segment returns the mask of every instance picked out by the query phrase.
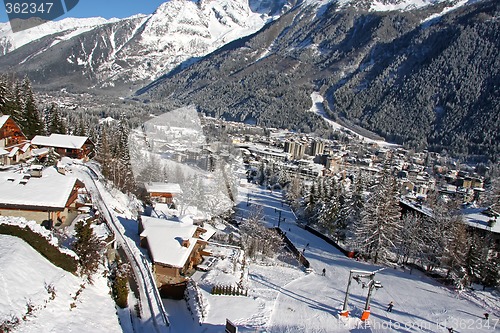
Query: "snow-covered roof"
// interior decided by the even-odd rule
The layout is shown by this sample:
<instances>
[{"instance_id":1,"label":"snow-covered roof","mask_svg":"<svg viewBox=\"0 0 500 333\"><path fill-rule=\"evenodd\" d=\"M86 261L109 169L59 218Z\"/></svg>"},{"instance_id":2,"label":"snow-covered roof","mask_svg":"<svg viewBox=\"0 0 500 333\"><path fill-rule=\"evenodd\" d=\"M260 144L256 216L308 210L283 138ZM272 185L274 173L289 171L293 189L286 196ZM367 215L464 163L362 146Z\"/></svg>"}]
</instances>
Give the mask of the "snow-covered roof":
<instances>
[{"instance_id":1,"label":"snow-covered roof","mask_svg":"<svg viewBox=\"0 0 500 333\"><path fill-rule=\"evenodd\" d=\"M5 206L19 206L60 208L64 208L69 198L76 183L77 178L63 175L57 172L56 168L51 167L44 170L41 178L31 177L25 174L9 172L5 173L0 173L0 205Z\"/></svg>"},{"instance_id":2,"label":"snow-covered roof","mask_svg":"<svg viewBox=\"0 0 500 333\"><path fill-rule=\"evenodd\" d=\"M51 134L49 137L45 136L38 135L33 138L31 142L34 145L41 146L62 148L73 149L81 149L85 143L89 138L85 136L77 136L58 134Z\"/></svg>"},{"instance_id":3,"label":"snow-covered roof","mask_svg":"<svg viewBox=\"0 0 500 333\"><path fill-rule=\"evenodd\" d=\"M4 116L0 116L0 128L2 128L7 121L10 116L6 115L2 115Z\"/></svg>"},{"instance_id":4,"label":"snow-covered roof","mask_svg":"<svg viewBox=\"0 0 500 333\"><path fill-rule=\"evenodd\" d=\"M469 207L462 210L463 217L465 222L469 225L476 228L482 229L496 233L500 233L500 217L496 216L489 216L483 213L487 212L487 208ZM495 221L492 225L491 221Z\"/></svg>"},{"instance_id":5,"label":"snow-covered roof","mask_svg":"<svg viewBox=\"0 0 500 333\"><path fill-rule=\"evenodd\" d=\"M8 158L12 158L19 150L19 148L17 147L15 147L12 149L11 150L8 156L10 157Z\"/></svg>"},{"instance_id":6,"label":"snow-covered roof","mask_svg":"<svg viewBox=\"0 0 500 333\"><path fill-rule=\"evenodd\" d=\"M142 219L144 230L141 234L142 237L146 237L151 255L154 262L174 267L183 268L199 239L193 237L199 226L174 221L143 216ZM189 240L189 247L182 247L182 240Z\"/></svg>"},{"instance_id":7,"label":"snow-covered roof","mask_svg":"<svg viewBox=\"0 0 500 333\"><path fill-rule=\"evenodd\" d=\"M37 149L33 149L31 152L32 156L40 156L48 154L49 151L48 148L41 148Z\"/></svg>"},{"instance_id":8,"label":"snow-covered roof","mask_svg":"<svg viewBox=\"0 0 500 333\"><path fill-rule=\"evenodd\" d=\"M6 150L2 148L0 148L0 156L7 155L10 153Z\"/></svg>"},{"instance_id":9,"label":"snow-covered roof","mask_svg":"<svg viewBox=\"0 0 500 333\"><path fill-rule=\"evenodd\" d=\"M28 151L28 150L31 146L31 144L29 143L27 143L20 149L24 152Z\"/></svg>"},{"instance_id":10,"label":"snow-covered roof","mask_svg":"<svg viewBox=\"0 0 500 333\"><path fill-rule=\"evenodd\" d=\"M147 182L149 183L145 183L146 191L149 193L155 192L160 193L167 193L180 194L183 192L182 191L179 184L175 183L153 182Z\"/></svg>"}]
</instances>

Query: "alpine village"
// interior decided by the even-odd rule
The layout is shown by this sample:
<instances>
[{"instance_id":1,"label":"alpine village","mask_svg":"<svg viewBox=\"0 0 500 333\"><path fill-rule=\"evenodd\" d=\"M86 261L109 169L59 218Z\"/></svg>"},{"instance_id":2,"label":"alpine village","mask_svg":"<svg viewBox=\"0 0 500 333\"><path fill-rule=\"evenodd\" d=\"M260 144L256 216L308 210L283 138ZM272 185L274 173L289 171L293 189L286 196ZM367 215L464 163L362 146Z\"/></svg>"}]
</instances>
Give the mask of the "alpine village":
<instances>
[{"instance_id":1,"label":"alpine village","mask_svg":"<svg viewBox=\"0 0 500 333\"><path fill-rule=\"evenodd\" d=\"M123 19L65 18L13 34L7 22L0 25L0 332L167 332L171 333L260 332L500 332L500 2L496 0L463 1L459 0L169 0L152 13Z\"/></svg>"}]
</instances>

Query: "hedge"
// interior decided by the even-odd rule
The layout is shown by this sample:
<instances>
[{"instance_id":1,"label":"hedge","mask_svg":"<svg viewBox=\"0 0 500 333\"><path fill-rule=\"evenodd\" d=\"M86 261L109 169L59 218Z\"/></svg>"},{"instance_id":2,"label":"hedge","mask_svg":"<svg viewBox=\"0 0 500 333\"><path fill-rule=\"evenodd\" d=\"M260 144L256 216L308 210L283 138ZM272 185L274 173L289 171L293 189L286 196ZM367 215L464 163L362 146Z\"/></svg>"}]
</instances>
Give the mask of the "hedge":
<instances>
[{"instance_id":1,"label":"hedge","mask_svg":"<svg viewBox=\"0 0 500 333\"><path fill-rule=\"evenodd\" d=\"M47 239L41 235L33 231L27 227L23 228L11 225L0 224L0 234L14 236L22 239L53 264L71 273L75 274L77 270L77 260L68 254L61 253L57 247L49 243Z\"/></svg>"}]
</instances>

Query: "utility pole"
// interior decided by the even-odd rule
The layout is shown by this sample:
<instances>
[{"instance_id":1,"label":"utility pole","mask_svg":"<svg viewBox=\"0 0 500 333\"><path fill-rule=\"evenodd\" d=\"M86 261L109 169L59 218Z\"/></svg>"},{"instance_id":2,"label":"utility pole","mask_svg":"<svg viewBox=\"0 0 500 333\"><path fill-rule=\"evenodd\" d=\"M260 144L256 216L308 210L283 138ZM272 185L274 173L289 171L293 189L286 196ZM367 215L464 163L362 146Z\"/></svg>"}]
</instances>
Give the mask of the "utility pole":
<instances>
[{"instance_id":1,"label":"utility pole","mask_svg":"<svg viewBox=\"0 0 500 333\"><path fill-rule=\"evenodd\" d=\"M282 212L283 211L279 210L279 216L278 225L278 229L280 227L281 217Z\"/></svg>"}]
</instances>

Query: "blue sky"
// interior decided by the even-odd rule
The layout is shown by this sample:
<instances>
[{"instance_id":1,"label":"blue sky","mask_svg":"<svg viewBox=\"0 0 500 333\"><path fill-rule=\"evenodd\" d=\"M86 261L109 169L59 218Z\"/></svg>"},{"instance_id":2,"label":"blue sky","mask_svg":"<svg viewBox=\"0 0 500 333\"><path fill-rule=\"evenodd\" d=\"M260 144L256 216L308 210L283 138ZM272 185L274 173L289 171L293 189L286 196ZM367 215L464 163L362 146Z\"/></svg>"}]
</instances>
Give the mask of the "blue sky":
<instances>
[{"instance_id":1,"label":"blue sky","mask_svg":"<svg viewBox=\"0 0 500 333\"><path fill-rule=\"evenodd\" d=\"M106 18L110 18L115 17L122 18L134 15L139 13L150 14L161 4L168 0L80 0L76 7L60 18L59 19L67 17L93 17L100 16ZM3 0L1 1L0 10L0 22L7 22L8 20ZM56 2L61 0L52 0Z\"/></svg>"}]
</instances>

